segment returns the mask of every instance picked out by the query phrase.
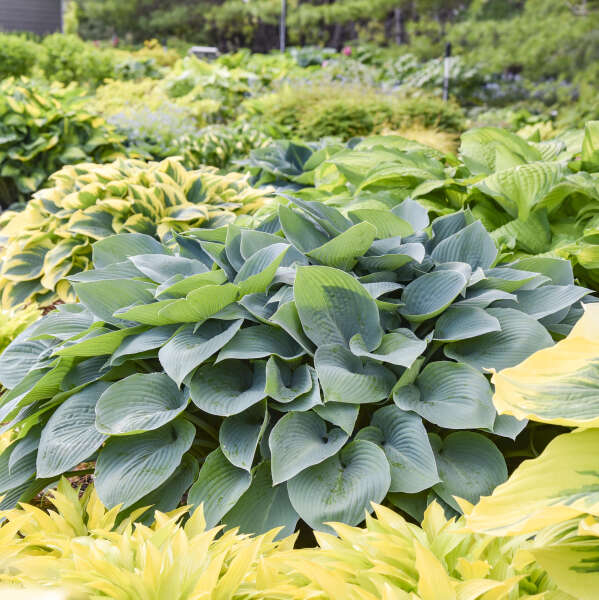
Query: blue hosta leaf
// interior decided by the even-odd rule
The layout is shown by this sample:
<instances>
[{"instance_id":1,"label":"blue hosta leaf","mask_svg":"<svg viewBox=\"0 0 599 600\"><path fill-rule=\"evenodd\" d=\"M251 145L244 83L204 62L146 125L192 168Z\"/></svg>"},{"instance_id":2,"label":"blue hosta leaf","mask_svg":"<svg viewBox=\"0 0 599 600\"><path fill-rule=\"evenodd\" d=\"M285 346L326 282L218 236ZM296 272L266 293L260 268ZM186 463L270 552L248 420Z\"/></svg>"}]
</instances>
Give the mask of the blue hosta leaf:
<instances>
[{"instance_id":1,"label":"blue hosta leaf","mask_svg":"<svg viewBox=\"0 0 599 600\"><path fill-rule=\"evenodd\" d=\"M128 279L106 280L74 283L73 287L80 301L92 313L102 321L117 325L128 324L123 320L113 316L118 310L138 303L145 304L153 301L153 295L151 291L152 285L146 282Z\"/></svg>"},{"instance_id":2,"label":"blue hosta leaf","mask_svg":"<svg viewBox=\"0 0 599 600\"><path fill-rule=\"evenodd\" d=\"M420 339L409 330L406 329L393 332L384 335L378 348L372 352L368 352L360 334L356 334L350 341L350 349L353 354L357 356L365 356L383 362L406 367L410 367L413 363L426 349L427 345L426 341Z\"/></svg>"},{"instance_id":3,"label":"blue hosta leaf","mask_svg":"<svg viewBox=\"0 0 599 600\"><path fill-rule=\"evenodd\" d=\"M161 427L176 418L185 408L189 399L189 394L187 390L181 391L169 376L163 373L137 373L113 384L103 393L96 405L96 428L99 432L111 435L116 435L140 433Z\"/></svg>"},{"instance_id":4,"label":"blue hosta leaf","mask_svg":"<svg viewBox=\"0 0 599 600\"><path fill-rule=\"evenodd\" d=\"M292 534L299 518L289 499L286 485L282 484L273 487L269 462L263 462L254 470L251 484L232 509L223 517L223 521L229 527L238 527L242 533L263 534L276 527L283 527L276 537L280 539Z\"/></svg>"},{"instance_id":5,"label":"blue hosta leaf","mask_svg":"<svg viewBox=\"0 0 599 600\"><path fill-rule=\"evenodd\" d=\"M289 207L280 204L278 211L282 229L286 238L292 242L296 248L302 252L308 252L324 244L330 239L329 235L313 222L297 211Z\"/></svg>"},{"instance_id":6,"label":"blue hosta leaf","mask_svg":"<svg viewBox=\"0 0 599 600\"><path fill-rule=\"evenodd\" d=\"M379 364L369 359L363 360L355 356L343 346L330 344L319 347L315 355L314 362L320 383L324 393L325 402L335 402L360 404L377 402L388 397L396 380L395 375L391 371Z\"/></svg>"},{"instance_id":7,"label":"blue hosta leaf","mask_svg":"<svg viewBox=\"0 0 599 600\"><path fill-rule=\"evenodd\" d=\"M437 361L427 364L416 380L416 385L408 385L395 390L393 397L394 401L401 409L415 412L428 421L445 428L454 429L477 428L492 428L496 413L492 400L492 390L487 378L476 369L466 364L443 361Z\"/></svg>"},{"instance_id":8,"label":"blue hosta leaf","mask_svg":"<svg viewBox=\"0 0 599 600\"><path fill-rule=\"evenodd\" d=\"M320 391L320 387L316 371L313 367L308 366L309 373L312 383L309 391L288 402L282 403L274 401L270 403L272 407L281 412L300 411L305 411L318 406L322 406L322 401Z\"/></svg>"},{"instance_id":9,"label":"blue hosta leaf","mask_svg":"<svg viewBox=\"0 0 599 600\"><path fill-rule=\"evenodd\" d=\"M305 352L284 330L264 324L240 329L235 335L222 349L218 355L217 362L228 359L249 359L260 358L274 355L289 360L301 356Z\"/></svg>"},{"instance_id":10,"label":"blue hosta leaf","mask_svg":"<svg viewBox=\"0 0 599 600\"><path fill-rule=\"evenodd\" d=\"M15 489L19 488L30 481L34 475L36 470L36 452L32 451L20 456L18 459L11 461L12 453L18 450L22 440L13 443L4 450L0 456L0 495Z\"/></svg>"},{"instance_id":11,"label":"blue hosta leaf","mask_svg":"<svg viewBox=\"0 0 599 600\"><path fill-rule=\"evenodd\" d=\"M149 526L155 521L155 511L168 512L175 510L179 506L184 495L198 476L198 462L188 454L183 456L181 463L164 483L147 495L143 497L118 516L128 517L133 512L144 507L148 507L147 511L135 520Z\"/></svg>"},{"instance_id":12,"label":"blue hosta leaf","mask_svg":"<svg viewBox=\"0 0 599 600\"><path fill-rule=\"evenodd\" d=\"M498 319L502 331L493 332L471 339L448 344L443 348L446 356L455 360L467 363L478 369L494 369L499 370L517 365L538 350L551 346L554 342L546 329L532 317L520 311L509 308L487 308L487 312L492 316Z\"/></svg>"},{"instance_id":13,"label":"blue hosta leaf","mask_svg":"<svg viewBox=\"0 0 599 600\"><path fill-rule=\"evenodd\" d=\"M316 465L304 470L288 482L287 486L291 503L302 519L314 529L323 530L326 522L341 521L350 525L356 525L364 519L364 512L372 512L371 502L380 503L389 489L391 480L389 464L384 453L377 445L365 440L357 440L347 445L337 454Z\"/></svg>"},{"instance_id":14,"label":"blue hosta leaf","mask_svg":"<svg viewBox=\"0 0 599 600\"><path fill-rule=\"evenodd\" d=\"M431 256L436 263L453 262L464 262L469 264L473 270L478 268L487 269L491 267L495 261L498 253L493 240L480 221L476 221L441 241L433 250Z\"/></svg>"},{"instance_id":15,"label":"blue hosta leaf","mask_svg":"<svg viewBox=\"0 0 599 600\"><path fill-rule=\"evenodd\" d=\"M158 356L161 364L167 374L180 386L185 377L206 359L210 357L223 347L238 332L243 320L229 322L213 320L207 320L195 332L193 324L181 328L160 350Z\"/></svg>"},{"instance_id":16,"label":"blue hosta leaf","mask_svg":"<svg viewBox=\"0 0 599 600\"><path fill-rule=\"evenodd\" d=\"M327 432L326 422L313 412L290 412L280 419L270 433L269 444L271 455L271 465L273 484L278 484L290 479L310 466L320 463L338 452L348 439L348 435L337 427Z\"/></svg>"},{"instance_id":17,"label":"blue hosta leaf","mask_svg":"<svg viewBox=\"0 0 599 600\"><path fill-rule=\"evenodd\" d=\"M402 244L384 249L381 245L377 248L373 245L372 253L368 255L359 258L359 263L362 267L371 271L394 271L412 262L420 263L424 260L425 254L425 249L423 245L417 242ZM381 240L385 242L388 240Z\"/></svg>"},{"instance_id":18,"label":"blue hosta leaf","mask_svg":"<svg viewBox=\"0 0 599 600\"><path fill-rule=\"evenodd\" d=\"M432 318L442 313L465 288L468 280L460 272L453 270L439 270L419 277L407 285L402 295L402 300L406 305L399 310L410 321L418 322Z\"/></svg>"},{"instance_id":19,"label":"blue hosta leaf","mask_svg":"<svg viewBox=\"0 0 599 600\"><path fill-rule=\"evenodd\" d=\"M169 253L166 248L152 237L148 235L136 233L128 233L115 235L94 243L92 247L93 251L93 261L96 268L103 268L124 261L129 257L144 254L153 254L160 255Z\"/></svg>"},{"instance_id":20,"label":"blue hosta leaf","mask_svg":"<svg viewBox=\"0 0 599 600\"><path fill-rule=\"evenodd\" d=\"M395 406L387 406L375 412L371 422L371 426L360 430L355 439L365 439L373 442L381 446L389 462L391 477L390 492L416 493L429 488L440 481L434 456L427 433L420 417L413 413L404 411Z\"/></svg>"},{"instance_id":21,"label":"blue hosta leaf","mask_svg":"<svg viewBox=\"0 0 599 600\"><path fill-rule=\"evenodd\" d=\"M97 402L102 393L111 385L106 382L96 382L73 395L60 405L52 415L42 430L37 457L37 476L43 478L55 476L67 471L90 457L102 444L108 436L97 431L95 427L96 415L95 411Z\"/></svg>"},{"instance_id":22,"label":"blue hosta leaf","mask_svg":"<svg viewBox=\"0 0 599 600\"><path fill-rule=\"evenodd\" d=\"M281 403L289 402L301 395L309 392L312 386L312 380L308 365L302 364L292 371L290 367L282 361L272 355L267 362L266 367L266 387L265 391L266 395Z\"/></svg>"},{"instance_id":23,"label":"blue hosta leaf","mask_svg":"<svg viewBox=\"0 0 599 600\"><path fill-rule=\"evenodd\" d=\"M223 416L227 416L237 414L256 404L266 397L265 386L265 367L262 361L254 363L252 371L245 362L234 360L227 360L215 365L202 366L193 376L190 386L192 401L202 410L208 413Z\"/></svg>"},{"instance_id":24,"label":"blue hosta leaf","mask_svg":"<svg viewBox=\"0 0 599 600\"><path fill-rule=\"evenodd\" d=\"M456 341L479 336L488 333L501 330L501 328L498 320L489 314L483 309L475 306L452 306L443 313L436 322L434 332L433 340L444 341Z\"/></svg>"},{"instance_id":25,"label":"blue hosta leaf","mask_svg":"<svg viewBox=\"0 0 599 600\"><path fill-rule=\"evenodd\" d=\"M50 348L52 344L46 340L26 340L16 339L10 344L9 344L2 354L2 360L0 360L0 383L6 388L11 389L15 387L27 374L30 369L35 367L41 359L42 354Z\"/></svg>"},{"instance_id":26,"label":"blue hosta leaf","mask_svg":"<svg viewBox=\"0 0 599 600\"><path fill-rule=\"evenodd\" d=\"M392 209L392 213L400 217L412 225L413 230L417 232L422 231L429 225L428 210L418 202L408 198Z\"/></svg>"},{"instance_id":27,"label":"blue hosta leaf","mask_svg":"<svg viewBox=\"0 0 599 600\"><path fill-rule=\"evenodd\" d=\"M526 285L536 281L543 283L547 281L540 277L538 273L506 267L496 267L485 271L485 277L474 285L473 290L489 289L490 288L507 292L513 292Z\"/></svg>"},{"instance_id":28,"label":"blue hosta leaf","mask_svg":"<svg viewBox=\"0 0 599 600\"><path fill-rule=\"evenodd\" d=\"M177 327L173 325L169 326L155 327L141 333L127 337L113 353L110 359L110 365L119 365L126 361L129 356L157 349L164 345L176 331Z\"/></svg>"},{"instance_id":29,"label":"blue hosta leaf","mask_svg":"<svg viewBox=\"0 0 599 600\"><path fill-rule=\"evenodd\" d=\"M575 303L591 292L591 290L573 285L561 286L545 285L533 290L520 290L516 292L517 302L514 306L536 319L540 319L556 313L564 309L569 309L571 305Z\"/></svg>"},{"instance_id":30,"label":"blue hosta leaf","mask_svg":"<svg viewBox=\"0 0 599 600\"><path fill-rule=\"evenodd\" d=\"M574 285L574 279L572 265L569 260L548 257L536 256L534 257L524 257L510 264L511 268L540 273L550 278L551 282L556 285Z\"/></svg>"},{"instance_id":31,"label":"blue hosta leaf","mask_svg":"<svg viewBox=\"0 0 599 600\"><path fill-rule=\"evenodd\" d=\"M181 257L165 255L149 254L142 254L128 258L135 266L140 271L148 278L157 283L164 283L176 274L180 274L186 277L208 272L207 267L200 261Z\"/></svg>"},{"instance_id":32,"label":"blue hosta leaf","mask_svg":"<svg viewBox=\"0 0 599 600\"><path fill-rule=\"evenodd\" d=\"M249 472L252 466L253 461L257 446L265 431L269 420L267 407L265 401L252 406L241 413L225 418L219 430L219 441L221 450L230 463Z\"/></svg>"},{"instance_id":33,"label":"blue hosta leaf","mask_svg":"<svg viewBox=\"0 0 599 600\"><path fill-rule=\"evenodd\" d=\"M301 323L306 334L317 346L325 344L348 344L350 339L356 334L361 334L368 349L372 350L380 344L383 332L380 325L378 309L375 301L357 280L342 271L328 267L310 266L298 268L294 288L295 300Z\"/></svg>"},{"instance_id":34,"label":"blue hosta leaf","mask_svg":"<svg viewBox=\"0 0 599 600\"><path fill-rule=\"evenodd\" d=\"M161 428L138 435L117 437L110 438L100 453L96 462L95 479L97 493L103 504L110 508L122 504L122 508L126 508L155 489L167 480L179 465L183 455L190 447L195 435L195 427L183 419L177 419Z\"/></svg>"},{"instance_id":35,"label":"blue hosta leaf","mask_svg":"<svg viewBox=\"0 0 599 600\"><path fill-rule=\"evenodd\" d=\"M325 420L333 424L338 426L345 431L348 435L352 435L359 412L359 405L355 404L348 404L336 402L331 402L326 404L315 406L314 411Z\"/></svg>"},{"instance_id":36,"label":"blue hosta leaf","mask_svg":"<svg viewBox=\"0 0 599 600\"><path fill-rule=\"evenodd\" d=\"M435 492L448 504L457 511L462 512L453 496L464 498L473 504L477 503L480 497L490 495L495 488L507 479L507 468L502 454L489 439L480 434L469 432L454 432L442 440L437 434L431 434L431 441L435 456L440 477L442 482L434 487Z\"/></svg>"},{"instance_id":37,"label":"blue hosta leaf","mask_svg":"<svg viewBox=\"0 0 599 600\"><path fill-rule=\"evenodd\" d=\"M295 301L290 301L280 304L277 310L270 319L270 322L277 324L295 340L308 354L313 355L315 350L314 345L304 332L297 309Z\"/></svg>"},{"instance_id":38,"label":"blue hosta leaf","mask_svg":"<svg viewBox=\"0 0 599 600\"><path fill-rule=\"evenodd\" d=\"M202 505L204 517L208 528L216 526L222 518L235 504L248 488L252 480L250 473L231 464L219 448L207 456L201 469L198 478L189 491L187 502L197 507Z\"/></svg>"}]
</instances>

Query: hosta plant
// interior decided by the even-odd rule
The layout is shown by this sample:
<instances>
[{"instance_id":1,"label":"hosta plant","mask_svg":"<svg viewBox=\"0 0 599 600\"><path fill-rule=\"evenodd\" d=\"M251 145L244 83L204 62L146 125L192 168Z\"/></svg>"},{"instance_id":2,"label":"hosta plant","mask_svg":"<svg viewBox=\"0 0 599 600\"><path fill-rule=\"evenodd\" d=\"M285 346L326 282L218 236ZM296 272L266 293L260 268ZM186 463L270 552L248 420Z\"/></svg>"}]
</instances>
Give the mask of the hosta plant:
<instances>
[{"instance_id":1,"label":"hosta plant","mask_svg":"<svg viewBox=\"0 0 599 600\"><path fill-rule=\"evenodd\" d=\"M269 189L254 190L247 182L247 177L237 173L219 175L211 168L189 172L175 158L156 163L127 159L104 165L88 163L65 167L51 177L51 187L40 190L21 212L6 211L0 217L0 239L2 246L0 251L2 306L8 308L34 300L47 304L59 297L64 300L74 299L72 288L66 277L90 267L91 243L116 233L137 232L163 239L174 231L201 226L213 227L235 220L237 213L253 213L262 205L269 194Z\"/></svg>"},{"instance_id":2,"label":"hosta plant","mask_svg":"<svg viewBox=\"0 0 599 600\"><path fill-rule=\"evenodd\" d=\"M278 525L291 533L299 518L316 530L332 519L357 525L372 502L390 501L416 515L433 498L440 498L450 510L459 510L455 494L473 502L507 478L506 462L493 441L515 439L527 422L496 414L485 369L512 367L535 351L553 345L552 333L566 334L588 290L575 285L568 261L541 258L497 266L497 250L486 230L465 211L435 220L430 229L425 208L407 199L391 211L362 208L344 214L329 206L296 200L254 230L232 224L212 229L196 229L174 235L166 246L142 233L119 234L93 244L94 270L69 277L81 304L65 304L20 335L5 351L0 362L0 381L9 391L1 398L0 421L18 429L20 437L0 457L0 493L6 493L6 504L25 498L83 462L94 474L99 497L109 507L157 503L161 509L175 507L189 487L188 503L204 506L206 520L260 533Z\"/></svg>"},{"instance_id":3,"label":"hosta plant","mask_svg":"<svg viewBox=\"0 0 599 600\"><path fill-rule=\"evenodd\" d=\"M494 402L500 412L541 422L577 428L554 439L537 458L522 463L506 483L498 487L490 497L484 497L476 507L466 506L467 524L472 530L499 535L535 535L534 541L521 560L521 564L536 560L561 589L580 600L594 600L599 584L599 504L597 493L599 482L599 415L597 366L599 359L599 306L591 304L566 338L552 347L537 352L517 366L500 371L493 376L496 387Z\"/></svg>"},{"instance_id":4,"label":"hosta plant","mask_svg":"<svg viewBox=\"0 0 599 600\"><path fill-rule=\"evenodd\" d=\"M319 548L293 549L294 536L275 542L276 530L253 538L230 531L219 537L218 528L208 529L199 509L183 523L184 510L155 514L155 522L149 526L134 522L134 514L120 523L115 510L106 510L91 485L80 498L65 479L47 497L48 511L29 505L0 513L4 524L0 528L0 578L12 585L1 589L4 598L12 599L10 593L25 585L31 595L22 598L43 598L37 590L59 590L65 600L93 598L175 600L274 598L304 600L315 598L326 600L459 600L572 600L559 591L535 560L518 564L518 553L532 547L525 537L514 539L465 532L463 520L447 520L440 506L434 503L427 510L421 527L410 524L393 511L377 505L376 518L368 517L364 530L334 523L335 535L316 533Z\"/></svg>"},{"instance_id":5,"label":"hosta plant","mask_svg":"<svg viewBox=\"0 0 599 600\"><path fill-rule=\"evenodd\" d=\"M87 161L106 162L126 154L122 144L124 137L120 135L103 119L85 111L84 91L73 87L64 87L57 84L51 86L38 84L24 78L16 80L10 78L0 82L0 203L4 208L39 189L49 176L64 165Z\"/></svg>"}]
</instances>

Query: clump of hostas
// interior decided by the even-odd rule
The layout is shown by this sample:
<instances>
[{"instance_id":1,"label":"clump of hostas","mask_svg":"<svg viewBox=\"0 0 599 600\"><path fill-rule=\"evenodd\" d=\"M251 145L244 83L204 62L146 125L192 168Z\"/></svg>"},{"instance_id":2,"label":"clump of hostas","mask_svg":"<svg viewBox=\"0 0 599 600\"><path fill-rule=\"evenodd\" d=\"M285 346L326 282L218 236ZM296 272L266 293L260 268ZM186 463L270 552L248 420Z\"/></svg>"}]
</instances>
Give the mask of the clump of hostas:
<instances>
[{"instance_id":1,"label":"clump of hostas","mask_svg":"<svg viewBox=\"0 0 599 600\"><path fill-rule=\"evenodd\" d=\"M299 519L320 530L328 520L358 524L372 503L390 499L409 512L415 504L439 497L449 510L459 510L454 494L473 502L507 478L506 462L493 440L515 438L527 424L495 411L487 369L503 369L554 343L551 335L565 335L581 313L580 301L589 291L574 285L570 263L555 258L531 258L496 266L497 250L483 226L466 211L442 217L430 225L425 208L407 199L390 211L362 208L344 214L320 203L294 200L254 231L233 225L174 234L166 245L142 233L119 234L93 245L94 269L70 278L81 303L63 305L25 331L7 348L0 362L0 381L8 390L1 400L0 421L18 427L19 437L0 456L0 489L6 505L25 499L83 463L93 471L99 497L106 506L128 511L152 504L163 511L174 508L188 491L186 502L203 506L209 526L221 522L257 533L278 525L293 531Z\"/></svg>"}]
</instances>

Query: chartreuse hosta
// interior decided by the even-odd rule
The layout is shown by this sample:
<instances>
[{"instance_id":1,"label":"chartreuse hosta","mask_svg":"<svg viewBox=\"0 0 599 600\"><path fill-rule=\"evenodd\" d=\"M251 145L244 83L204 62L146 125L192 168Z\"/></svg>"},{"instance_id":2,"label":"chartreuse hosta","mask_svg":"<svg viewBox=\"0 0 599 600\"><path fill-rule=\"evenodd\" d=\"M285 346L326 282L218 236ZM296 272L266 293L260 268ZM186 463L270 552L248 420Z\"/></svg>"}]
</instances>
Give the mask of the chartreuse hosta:
<instances>
[{"instance_id":1,"label":"chartreuse hosta","mask_svg":"<svg viewBox=\"0 0 599 600\"><path fill-rule=\"evenodd\" d=\"M462 135L459 156L448 155L398 136L374 136L346 145L328 142L301 144L282 142L254 151L246 163L257 182L267 182L281 187L302 188L297 194L305 200L315 199L335 206L362 205L386 207L405 197L416 199L437 215L469 207L475 217L481 220L500 248L502 261L513 260L529 255L543 255L571 259L578 275L597 284L599 263L599 122L588 122L584 131L566 132L549 141L526 140L503 129L488 127L469 130Z\"/></svg>"},{"instance_id":2,"label":"chartreuse hosta","mask_svg":"<svg viewBox=\"0 0 599 600\"><path fill-rule=\"evenodd\" d=\"M588 290L574 285L569 261L539 258L498 266L496 247L482 225L465 211L438 219L428 228L427 211L414 201L404 201L391 210L358 209L345 216L329 206L295 200L254 231L234 225L175 234L166 246L143 234L120 234L93 244L94 269L69 278L81 304L66 304L31 327L9 346L0 360L0 382L9 390L1 399L0 421L19 428L19 438L0 457L0 490L7 505L26 498L81 463L90 463L101 501L127 510L154 502L161 509L175 507L189 487L188 502L203 505L208 524L239 525L243 531L262 532L276 525L292 532L299 518L317 530L333 520L357 525L372 501L380 502L387 496L404 509L439 498L456 511L455 494L473 502L507 478L506 464L492 438L515 438L526 423L509 416L498 417L492 402L492 388L483 369L512 367L536 351L553 345L552 334L567 334Z\"/></svg>"},{"instance_id":3,"label":"chartreuse hosta","mask_svg":"<svg viewBox=\"0 0 599 600\"><path fill-rule=\"evenodd\" d=\"M520 564L536 560L562 589L579 600L596 600L599 583L599 380L597 373L599 361L599 305L590 304L567 338L534 354L519 365L497 373L492 377L496 387L494 402L499 412L542 422L578 428L554 439L537 458L524 462L504 485L499 486L491 496L482 498L478 505L466 508L468 525L474 530L499 535L536 534L532 547L521 555Z\"/></svg>"},{"instance_id":4,"label":"chartreuse hosta","mask_svg":"<svg viewBox=\"0 0 599 600\"><path fill-rule=\"evenodd\" d=\"M520 564L514 560L518 552L532 546L525 538L512 539L465 532L463 520L447 520L436 502L427 509L420 529L387 508L376 506L376 518L368 517L364 529L334 523L335 536L316 532L319 548L292 550L295 536L276 541L277 529L254 537L230 531L218 536L220 528L207 528L201 509L183 523L184 507L167 514L156 512L152 526L134 522L143 509L120 521L116 509L105 509L91 485L80 498L65 479L47 497L51 509L46 511L27 505L0 513L0 590L3 600L12 600L11 591L26 586L30 595L16 597L45 599L38 590L59 590L61 600L82 600L92 598L163 600L239 600L275 598L283 600L509 600L572 600L560 591L535 561Z\"/></svg>"},{"instance_id":5,"label":"chartreuse hosta","mask_svg":"<svg viewBox=\"0 0 599 600\"><path fill-rule=\"evenodd\" d=\"M220 175L210 168L193 171L186 170L177 159L167 159L156 164L135 160L120 160L110 164L83 164L65 167L51 177L51 187L38 191L22 212L5 211L0 218L0 283L2 307L9 308L34 300L42 304L53 303L56 299L71 300L75 298L67 276L91 268L91 244L116 233L139 232L161 239L173 232L199 226L214 227L236 220L236 216L254 213L264 204L270 189L257 190L248 185L247 176L236 173Z\"/></svg>"}]
</instances>

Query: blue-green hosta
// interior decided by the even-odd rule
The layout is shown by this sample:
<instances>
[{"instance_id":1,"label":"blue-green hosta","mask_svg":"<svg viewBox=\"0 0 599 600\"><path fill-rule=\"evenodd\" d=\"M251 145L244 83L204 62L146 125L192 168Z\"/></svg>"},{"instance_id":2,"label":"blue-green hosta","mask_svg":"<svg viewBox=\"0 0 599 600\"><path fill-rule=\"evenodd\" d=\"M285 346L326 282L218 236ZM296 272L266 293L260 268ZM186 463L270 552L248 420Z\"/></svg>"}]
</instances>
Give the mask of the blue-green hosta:
<instances>
[{"instance_id":1,"label":"blue-green hosta","mask_svg":"<svg viewBox=\"0 0 599 600\"><path fill-rule=\"evenodd\" d=\"M93 244L94 270L70 277L81 303L61 306L19 336L5 351L0 362L0 382L9 390L0 400L0 421L18 427L19 437L0 457L0 489L6 505L27 498L81 463L94 463L96 487L103 504L124 509L155 503L161 511L174 507L189 488L188 503L203 504L207 520L256 532L279 526L291 532L299 519L320 530L328 520L358 524L372 504L388 498L408 512L434 498L459 511L454 494L473 502L507 478L506 462L492 440L516 438L526 422L496 414L486 368L508 368L553 343L552 332L563 336L581 312L580 301L589 291L574 284L570 262L557 259L533 259L497 266L497 249L483 226L466 211L440 218L429 227L426 208L408 199L391 210L357 209L344 214L329 206L295 200L254 231L234 225L176 233L166 246L141 233L120 234Z\"/></svg>"}]
</instances>

